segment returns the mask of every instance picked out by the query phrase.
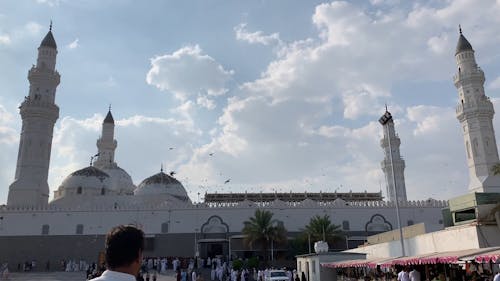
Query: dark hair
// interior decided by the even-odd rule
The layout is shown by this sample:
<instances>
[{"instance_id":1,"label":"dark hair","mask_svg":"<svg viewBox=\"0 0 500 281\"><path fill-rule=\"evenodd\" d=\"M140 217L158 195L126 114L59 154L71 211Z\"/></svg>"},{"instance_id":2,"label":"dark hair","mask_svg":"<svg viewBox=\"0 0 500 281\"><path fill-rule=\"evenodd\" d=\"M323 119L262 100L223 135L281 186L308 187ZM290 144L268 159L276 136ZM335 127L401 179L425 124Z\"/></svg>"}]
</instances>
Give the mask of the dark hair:
<instances>
[{"instance_id":1,"label":"dark hair","mask_svg":"<svg viewBox=\"0 0 500 281\"><path fill-rule=\"evenodd\" d=\"M144 232L136 227L131 225L118 225L120 226L113 227L106 236L105 251L105 257L107 266L111 269L122 266L127 266L137 259L144 248Z\"/></svg>"}]
</instances>

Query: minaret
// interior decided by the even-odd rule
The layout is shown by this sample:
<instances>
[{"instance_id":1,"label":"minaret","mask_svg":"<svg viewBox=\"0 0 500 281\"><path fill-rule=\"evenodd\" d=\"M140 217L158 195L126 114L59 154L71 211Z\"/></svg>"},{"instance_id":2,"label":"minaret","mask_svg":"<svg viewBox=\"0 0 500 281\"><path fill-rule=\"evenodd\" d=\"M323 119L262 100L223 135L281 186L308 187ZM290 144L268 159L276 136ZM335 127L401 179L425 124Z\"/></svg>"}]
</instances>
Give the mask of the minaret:
<instances>
[{"instance_id":1,"label":"minaret","mask_svg":"<svg viewBox=\"0 0 500 281\"><path fill-rule=\"evenodd\" d=\"M405 163L400 154L400 139L396 133L394 124L392 117L384 126L384 136L380 142L383 149L385 157L381 163L381 167L385 175L388 201L396 201L396 196L393 182L395 181L397 190L397 197L399 202L403 201L407 201L404 173ZM390 145L392 149L392 162L394 166L393 170L391 166L391 152L389 146L389 138L390 140ZM387 109L385 115L391 116ZM392 170L395 176L393 181Z\"/></svg>"},{"instance_id":2,"label":"minaret","mask_svg":"<svg viewBox=\"0 0 500 281\"><path fill-rule=\"evenodd\" d=\"M113 117L111 113L111 107L110 107L102 125L102 133L100 139L97 140L98 154L98 159L94 162L94 166L100 169L116 168L117 164L114 162L114 158L115 150L117 146L117 142L114 138L114 121Z\"/></svg>"},{"instance_id":3,"label":"minaret","mask_svg":"<svg viewBox=\"0 0 500 281\"><path fill-rule=\"evenodd\" d=\"M28 71L28 79L30 84L29 93L19 107L22 120L22 125L16 170L14 182L10 185L7 206L44 206L48 204L49 190L47 182L54 125L59 116L59 109L55 102L56 89L60 81L60 74L55 70L57 51L57 46L51 31L51 23L49 31L42 41L38 49L37 64Z\"/></svg>"},{"instance_id":4,"label":"minaret","mask_svg":"<svg viewBox=\"0 0 500 281\"><path fill-rule=\"evenodd\" d=\"M489 99L485 94L484 87L485 78L483 72L476 62L473 48L463 34L461 28L459 28L460 36L457 44L455 57L457 65L457 72L454 76L454 83L459 95L459 102L456 109L456 115L461 125L463 133L466 151L466 156L469 169L469 192L500 192L500 176L493 175L492 170L492 166L500 162L497 147L494 130L492 122L494 111L493 105Z\"/></svg>"}]
</instances>

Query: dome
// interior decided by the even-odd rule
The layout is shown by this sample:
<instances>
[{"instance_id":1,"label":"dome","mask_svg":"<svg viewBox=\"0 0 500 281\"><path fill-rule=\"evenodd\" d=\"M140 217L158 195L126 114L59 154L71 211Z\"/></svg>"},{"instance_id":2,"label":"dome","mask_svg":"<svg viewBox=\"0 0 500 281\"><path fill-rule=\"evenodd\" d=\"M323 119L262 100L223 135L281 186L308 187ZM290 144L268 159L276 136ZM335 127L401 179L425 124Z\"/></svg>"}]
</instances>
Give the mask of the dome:
<instances>
[{"instance_id":1,"label":"dome","mask_svg":"<svg viewBox=\"0 0 500 281\"><path fill-rule=\"evenodd\" d=\"M109 110L103 122L104 123L110 123L114 124L114 119L112 115L110 110Z\"/></svg>"},{"instance_id":2,"label":"dome","mask_svg":"<svg viewBox=\"0 0 500 281\"><path fill-rule=\"evenodd\" d=\"M54 199L72 195L105 195L110 191L109 187L111 186L110 176L103 171L93 166L90 166L77 171L72 173L63 181L54 195Z\"/></svg>"},{"instance_id":3,"label":"dome","mask_svg":"<svg viewBox=\"0 0 500 281\"><path fill-rule=\"evenodd\" d=\"M116 167L105 169L107 168L101 170L110 176L110 184L109 188L118 194L133 194L134 190L137 187L133 183L131 176L123 169L117 166Z\"/></svg>"},{"instance_id":4,"label":"dome","mask_svg":"<svg viewBox=\"0 0 500 281\"><path fill-rule=\"evenodd\" d=\"M40 46L53 48L56 49L57 49L57 45L54 38L52 33L50 29L49 31L44 38L41 43Z\"/></svg>"},{"instance_id":5,"label":"dome","mask_svg":"<svg viewBox=\"0 0 500 281\"><path fill-rule=\"evenodd\" d=\"M464 51L473 51L473 49L470 43L469 42L461 32L460 33L459 40L458 40L456 48L456 54L457 54Z\"/></svg>"},{"instance_id":6,"label":"dome","mask_svg":"<svg viewBox=\"0 0 500 281\"><path fill-rule=\"evenodd\" d=\"M134 192L135 195L168 194L182 201L189 201L189 198L185 189L181 183L176 179L162 172L160 172L142 181Z\"/></svg>"}]
</instances>

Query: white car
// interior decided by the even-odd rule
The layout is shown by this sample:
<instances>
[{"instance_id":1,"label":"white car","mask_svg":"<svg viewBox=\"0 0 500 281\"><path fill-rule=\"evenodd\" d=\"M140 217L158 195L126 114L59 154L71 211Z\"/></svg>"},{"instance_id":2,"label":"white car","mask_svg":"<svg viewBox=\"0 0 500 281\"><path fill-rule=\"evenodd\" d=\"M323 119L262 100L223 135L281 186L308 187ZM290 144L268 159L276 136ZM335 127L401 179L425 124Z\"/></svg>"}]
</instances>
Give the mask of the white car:
<instances>
[{"instance_id":1,"label":"white car","mask_svg":"<svg viewBox=\"0 0 500 281\"><path fill-rule=\"evenodd\" d=\"M289 279L285 271L283 270L270 270L265 278L265 281L289 281Z\"/></svg>"}]
</instances>

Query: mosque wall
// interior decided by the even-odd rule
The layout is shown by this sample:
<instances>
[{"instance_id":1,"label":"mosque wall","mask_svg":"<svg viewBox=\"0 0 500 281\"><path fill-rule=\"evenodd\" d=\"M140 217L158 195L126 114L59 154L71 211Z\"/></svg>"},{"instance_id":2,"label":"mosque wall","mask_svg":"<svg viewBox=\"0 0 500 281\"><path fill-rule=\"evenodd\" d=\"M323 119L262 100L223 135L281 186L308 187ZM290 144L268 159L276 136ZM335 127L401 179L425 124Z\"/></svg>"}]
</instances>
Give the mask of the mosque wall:
<instances>
[{"instance_id":1,"label":"mosque wall","mask_svg":"<svg viewBox=\"0 0 500 281\"><path fill-rule=\"evenodd\" d=\"M218 216L227 227L229 232L239 233L243 227L243 222L254 215L256 207L246 208L229 207L225 208L194 208L176 209L126 210L122 209L108 210L75 211L55 210L25 210L21 211L9 210L0 211L0 236L23 235L41 235L43 230L48 235L77 235L78 230L81 234L90 235L103 235L112 227L119 224L136 224L141 226L146 234L177 233L192 233L199 232L203 225L213 216ZM396 214L394 208L384 207L349 207L323 208L306 208L302 207L290 208L265 208L273 213L275 219L280 220L289 231L299 231L309 222L310 218L316 215L329 215L333 223L342 226L343 230L356 231L384 231L397 228ZM441 216L441 206L427 207L401 207L402 226L425 222L427 231L435 231L443 228Z\"/></svg>"}]
</instances>

